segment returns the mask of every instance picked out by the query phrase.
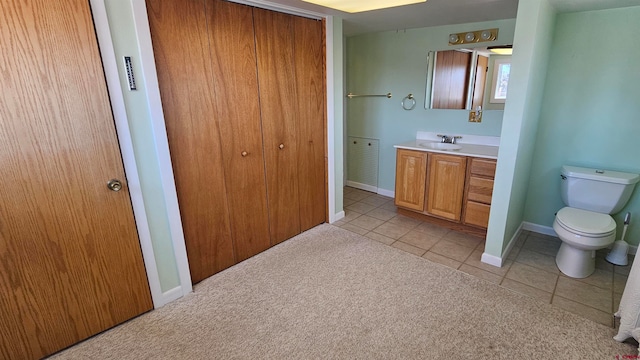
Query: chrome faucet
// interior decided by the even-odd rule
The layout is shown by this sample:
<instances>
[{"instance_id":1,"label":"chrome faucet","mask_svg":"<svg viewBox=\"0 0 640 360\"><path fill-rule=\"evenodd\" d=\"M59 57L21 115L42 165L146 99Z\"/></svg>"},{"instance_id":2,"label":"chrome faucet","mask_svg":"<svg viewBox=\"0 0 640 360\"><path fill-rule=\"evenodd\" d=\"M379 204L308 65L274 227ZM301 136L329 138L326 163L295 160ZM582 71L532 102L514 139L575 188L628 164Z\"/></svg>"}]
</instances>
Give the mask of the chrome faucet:
<instances>
[{"instance_id":1,"label":"chrome faucet","mask_svg":"<svg viewBox=\"0 0 640 360\"><path fill-rule=\"evenodd\" d=\"M441 137L441 142L444 143L448 143L455 144L458 138L459 139L463 137L461 136L449 136L445 135L437 134L438 137Z\"/></svg>"}]
</instances>

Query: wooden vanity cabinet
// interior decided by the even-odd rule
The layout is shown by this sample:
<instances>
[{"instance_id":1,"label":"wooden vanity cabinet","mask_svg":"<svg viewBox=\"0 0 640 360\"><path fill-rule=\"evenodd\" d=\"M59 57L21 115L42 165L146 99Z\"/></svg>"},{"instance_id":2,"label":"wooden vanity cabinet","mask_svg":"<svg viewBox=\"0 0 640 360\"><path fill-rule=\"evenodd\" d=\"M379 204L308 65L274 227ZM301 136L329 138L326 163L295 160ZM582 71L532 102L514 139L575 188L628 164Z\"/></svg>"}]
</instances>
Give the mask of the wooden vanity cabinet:
<instances>
[{"instance_id":1,"label":"wooden vanity cabinet","mask_svg":"<svg viewBox=\"0 0 640 360\"><path fill-rule=\"evenodd\" d=\"M426 173L427 174L428 152L401 149L397 149L396 170L395 195L395 204L396 206L423 212L425 205Z\"/></svg>"},{"instance_id":2,"label":"wooden vanity cabinet","mask_svg":"<svg viewBox=\"0 0 640 360\"><path fill-rule=\"evenodd\" d=\"M487 227L493 190L496 160L405 149L397 149L395 197L395 205L401 208L400 213L460 230L483 235Z\"/></svg>"},{"instance_id":3,"label":"wooden vanity cabinet","mask_svg":"<svg viewBox=\"0 0 640 360\"><path fill-rule=\"evenodd\" d=\"M465 193L463 213L463 223L467 225L476 226L485 229L487 229L493 189L496 165L496 161L491 159L472 158L468 158L467 182L465 188Z\"/></svg>"},{"instance_id":4,"label":"wooden vanity cabinet","mask_svg":"<svg viewBox=\"0 0 640 360\"><path fill-rule=\"evenodd\" d=\"M426 213L453 221L460 221L461 217L462 203L465 186L465 178L467 162L467 158L462 156L450 155L435 153L429 154L429 164L426 209Z\"/></svg>"}]
</instances>

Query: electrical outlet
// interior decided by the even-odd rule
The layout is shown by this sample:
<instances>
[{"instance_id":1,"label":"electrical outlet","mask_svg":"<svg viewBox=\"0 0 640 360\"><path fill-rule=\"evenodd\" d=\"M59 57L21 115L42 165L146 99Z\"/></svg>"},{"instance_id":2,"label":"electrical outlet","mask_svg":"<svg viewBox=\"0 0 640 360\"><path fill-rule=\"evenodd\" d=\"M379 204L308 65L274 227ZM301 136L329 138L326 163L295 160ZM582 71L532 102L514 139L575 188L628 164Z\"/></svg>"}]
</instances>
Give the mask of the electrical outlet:
<instances>
[{"instance_id":1,"label":"electrical outlet","mask_svg":"<svg viewBox=\"0 0 640 360\"><path fill-rule=\"evenodd\" d=\"M480 123L482 120L482 112L480 111L470 111L469 114L469 122L473 122Z\"/></svg>"}]
</instances>

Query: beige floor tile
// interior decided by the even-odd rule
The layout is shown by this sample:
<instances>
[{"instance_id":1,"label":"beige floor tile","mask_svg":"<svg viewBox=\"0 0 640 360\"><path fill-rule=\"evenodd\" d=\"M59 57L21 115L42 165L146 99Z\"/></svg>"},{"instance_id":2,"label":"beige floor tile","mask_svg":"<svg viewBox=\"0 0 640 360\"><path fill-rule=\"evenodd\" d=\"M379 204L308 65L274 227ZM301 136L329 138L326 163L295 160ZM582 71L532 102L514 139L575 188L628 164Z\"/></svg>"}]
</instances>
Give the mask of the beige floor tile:
<instances>
[{"instance_id":1,"label":"beige floor tile","mask_svg":"<svg viewBox=\"0 0 640 360\"><path fill-rule=\"evenodd\" d=\"M462 264L459 268L459 270L474 276L478 278L498 284L501 282L502 278L501 276L472 266L466 264Z\"/></svg>"},{"instance_id":2,"label":"beige floor tile","mask_svg":"<svg viewBox=\"0 0 640 360\"><path fill-rule=\"evenodd\" d=\"M522 248L521 247L515 248L517 247L513 247L507 256L507 260L515 260L519 254Z\"/></svg>"},{"instance_id":3,"label":"beige floor tile","mask_svg":"<svg viewBox=\"0 0 640 360\"><path fill-rule=\"evenodd\" d=\"M551 302L552 297L552 293L541 290L524 284L517 281L506 278L505 277L500 285L507 288L519 293L542 301L548 304Z\"/></svg>"},{"instance_id":4,"label":"beige floor tile","mask_svg":"<svg viewBox=\"0 0 640 360\"><path fill-rule=\"evenodd\" d=\"M395 241L391 246L404 251L407 252L411 253L418 256L422 256L427 251L400 241Z\"/></svg>"},{"instance_id":5,"label":"beige floor tile","mask_svg":"<svg viewBox=\"0 0 640 360\"><path fill-rule=\"evenodd\" d=\"M515 262L511 266L506 275L507 278L540 289L544 291L553 293L558 278L557 274L550 273L537 268Z\"/></svg>"},{"instance_id":6,"label":"beige floor tile","mask_svg":"<svg viewBox=\"0 0 640 360\"><path fill-rule=\"evenodd\" d=\"M423 222L403 215L396 215L395 217L389 220L390 223L403 226L414 228Z\"/></svg>"},{"instance_id":7,"label":"beige floor tile","mask_svg":"<svg viewBox=\"0 0 640 360\"><path fill-rule=\"evenodd\" d=\"M367 213L367 215L375 218L380 220L387 221L396 216L396 212L394 211L387 210L382 208L377 208Z\"/></svg>"},{"instance_id":8,"label":"beige floor tile","mask_svg":"<svg viewBox=\"0 0 640 360\"><path fill-rule=\"evenodd\" d=\"M344 218L343 219L333 222L332 225L340 227L341 226L348 223L348 221L345 221Z\"/></svg>"},{"instance_id":9,"label":"beige floor tile","mask_svg":"<svg viewBox=\"0 0 640 360\"><path fill-rule=\"evenodd\" d=\"M536 252L555 257L561 245L561 241L558 239L554 239L546 237L535 236L532 234L528 236L522 248L525 249Z\"/></svg>"},{"instance_id":10,"label":"beige floor tile","mask_svg":"<svg viewBox=\"0 0 640 360\"><path fill-rule=\"evenodd\" d=\"M613 312L616 313L619 309L621 299L622 295L621 293L614 293L613 298Z\"/></svg>"},{"instance_id":11,"label":"beige floor tile","mask_svg":"<svg viewBox=\"0 0 640 360\"><path fill-rule=\"evenodd\" d=\"M498 267L481 262L481 257L484 251L481 250L474 250L474 252L466 259L465 264L493 273L500 276L505 276L513 262L513 261L509 260L505 261L502 267Z\"/></svg>"},{"instance_id":12,"label":"beige floor tile","mask_svg":"<svg viewBox=\"0 0 640 360\"><path fill-rule=\"evenodd\" d=\"M462 265L462 263L457 261L429 251L428 250L422 257L433 262L435 262L452 268L457 269Z\"/></svg>"},{"instance_id":13,"label":"beige floor tile","mask_svg":"<svg viewBox=\"0 0 640 360\"><path fill-rule=\"evenodd\" d=\"M628 265L624 266L614 266L614 273L620 274L628 276L630 272L633 261L631 256L630 255Z\"/></svg>"},{"instance_id":14,"label":"beige floor tile","mask_svg":"<svg viewBox=\"0 0 640 360\"><path fill-rule=\"evenodd\" d=\"M426 222L422 222L415 230L429 234L433 236L441 238L443 237L451 231L450 229L430 223Z\"/></svg>"},{"instance_id":15,"label":"beige floor tile","mask_svg":"<svg viewBox=\"0 0 640 360\"><path fill-rule=\"evenodd\" d=\"M524 264L547 271L552 273L559 274L560 272L557 266L555 261L555 257L543 254L523 248L519 253L515 260L516 262Z\"/></svg>"},{"instance_id":16,"label":"beige floor tile","mask_svg":"<svg viewBox=\"0 0 640 360\"><path fill-rule=\"evenodd\" d=\"M346 198L344 198L343 201L343 206L345 207L353 204L357 202L357 201L352 199Z\"/></svg>"},{"instance_id":17,"label":"beige floor tile","mask_svg":"<svg viewBox=\"0 0 640 360\"><path fill-rule=\"evenodd\" d=\"M347 199L355 200L356 201L360 201L372 195L372 193L365 192L361 192L357 189L347 194L344 194L344 198Z\"/></svg>"},{"instance_id":18,"label":"beige floor tile","mask_svg":"<svg viewBox=\"0 0 640 360\"><path fill-rule=\"evenodd\" d=\"M613 320L612 313L598 310L590 307L562 297L557 295L554 295L552 302L553 305L564 309L575 314L586 318L598 323L609 326L613 326Z\"/></svg>"},{"instance_id":19,"label":"beige floor tile","mask_svg":"<svg viewBox=\"0 0 640 360\"><path fill-rule=\"evenodd\" d=\"M453 242L463 246L468 247L475 249L478 245L484 241L484 239L468 234L456 231L451 231L444 236L445 240Z\"/></svg>"},{"instance_id":20,"label":"beige floor tile","mask_svg":"<svg viewBox=\"0 0 640 360\"><path fill-rule=\"evenodd\" d=\"M388 198L382 198L377 196L379 195L375 195L367 197L361 200L361 202L369 204L378 207L388 202Z\"/></svg>"},{"instance_id":21,"label":"beige floor tile","mask_svg":"<svg viewBox=\"0 0 640 360\"><path fill-rule=\"evenodd\" d=\"M576 280L608 290L612 290L613 288L614 277L614 273L609 271L599 269L595 269L594 273L589 276L585 278L579 279L574 279Z\"/></svg>"},{"instance_id":22,"label":"beige floor tile","mask_svg":"<svg viewBox=\"0 0 640 360\"><path fill-rule=\"evenodd\" d=\"M374 232L370 232L364 235L366 236L366 237L373 240L380 242L387 245L390 245L396 241L396 240Z\"/></svg>"},{"instance_id":23,"label":"beige floor tile","mask_svg":"<svg viewBox=\"0 0 640 360\"><path fill-rule=\"evenodd\" d=\"M596 258L595 264L596 262L596 268L599 269L607 271L614 272L614 265L602 258Z\"/></svg>"},{"instance_id":24,"label":"beige floor tile","mask_svg":"<svg viewBox=\"0 0 640 360\"><path fill-rule=\"evenodd\" d=\"M583 304L608 313L612 312L612 290L607 290L572 279L565 277L560 277L556 288L555 295Z\"/></svg>"},{"instance_id":25,"label":"beige floor tile","mask_svg":"<svg viewBox=\"0 0 640 360\"><path fill-rule=\"evenodd\" d=\"M428 250L440 240L440 239L432 236L428 234L412 230L398 240L403 242L417 247L426 250Z\"/></svg>"},{"instance_id":26,"label":"beige floor tile","mask_svg":"<svg viewBox=\"0 0 640 360\"><path fill-rule=\"evenodd\" d=\"M375 206L368 204L360 202L358 202L353 204L346 207L344 209L349 210L364 214L376 208Z\"/></svg>"},{"instance_id":27,"label":"beige floor tile","mask_svg":"<svg viewBox=\"0 0 640 360\"><path fill-rule=\"evenodd\" d=\"M364 235L369 231L367 230L351 224L349 223L343 224L345 225L339 226L343 229L362 235Z\"/></svg>"},{"instance_id":28,"label":"beige floor tile","mask_svg":"<svg viewBox=\"0 0 640 360\"><path fill-rule=\"evenodd\" d=\"M430 249L430 251L449 258L453 259L460 262L464 262L467 258L473 251L473 249L445 240L441 240Z\"/></svg>"},{"instance_id":29,"label":"beige floor tile","mask_svg":"<svg viewBox=\"0 0 640 360\"><path fill-rule=\"evenodd\" d=\"M346 209L345 212L345 217L342 219L340 220L347 222L349 222L363 215L362 214L362 213Z\"/></svg>"},{"instance_id":30,"label":"beige floor tile","mask_svg":"<svg viewBox=\"0 0 640 360\"><path fill-rule=\"evenodd\" d=\"M618 294L622 294L628 278L627 276L619 274L614 274L613 283L613 287L614 293Z\"/></svg>"},{"instance_id":31,"label":"beige floor tile","mask_svg":"<svg viewBox=\"0 0 640 360\"><path fill-rule=\"evenodd\" d=\"M367 215L363 215L351 221L350 224L363 228L370 231L384 223L384 221L371 217Z\"/></svg>"},{"instance_id":32,"label":"beige floor tile","mask_svg":"<svg viewBox=\"0 0 640 360\"><path fill-rule=\"evenodd\" d=\"M355 188L347 186L346 185L343 189L343 194L347 194L352 192L357 189L355 189Z\"/></svg>"},{"instance_id":33,"label":"beige floor tile","mask_svg":"<svg viewBox=\"0 0 640 360\"><path fill-rule=\"evenodd\" d=\"M522 231L518 236L513 246L513 248L521 248L524 244L526 240L530 233L531 232L526 231Z\"/></svg>"},{"instance_id":34,"label":"beige floor tile","mask_svg":"<svg viewBox=\"0 0 640 360\"><path fill-rule=\"evenodd\" d=\"M372 230L375 232L383 235L397 240L403 236L411 230L411 227L403 226L387 222Z\"/></svg>"},{"instance_id":35,"label":"beige floor tile","mask_svg":"<svg viewBox=\"0 0 640 360\"><path fill-rule=\"evenodd\" d=\"M397 213L397 208L392 200L379 207L381 209L387 210L392 212Z\"/></svg>"}]
</instances>

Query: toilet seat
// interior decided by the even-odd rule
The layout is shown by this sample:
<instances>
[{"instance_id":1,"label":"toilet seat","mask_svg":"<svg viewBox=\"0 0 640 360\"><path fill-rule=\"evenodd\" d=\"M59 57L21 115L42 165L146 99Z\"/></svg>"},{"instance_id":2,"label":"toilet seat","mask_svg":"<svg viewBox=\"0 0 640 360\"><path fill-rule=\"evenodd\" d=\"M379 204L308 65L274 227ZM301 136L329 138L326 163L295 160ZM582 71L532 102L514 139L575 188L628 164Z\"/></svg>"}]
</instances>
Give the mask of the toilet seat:
<instances>
[{"instance_id":1,"label":"toilet seat","mask_svg":"<svg viewBox=\"0 0 640 360\"><path fill-rule=\"evenodd\" d=\"M559 225L568 231L577 235L588 237L606 237L610 236L616 232L616 223L610 215L569 207L564 207L556 215L556 220Z\"/></svg>"}]
</instances>

